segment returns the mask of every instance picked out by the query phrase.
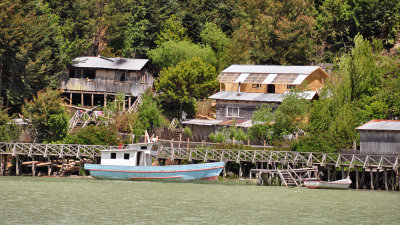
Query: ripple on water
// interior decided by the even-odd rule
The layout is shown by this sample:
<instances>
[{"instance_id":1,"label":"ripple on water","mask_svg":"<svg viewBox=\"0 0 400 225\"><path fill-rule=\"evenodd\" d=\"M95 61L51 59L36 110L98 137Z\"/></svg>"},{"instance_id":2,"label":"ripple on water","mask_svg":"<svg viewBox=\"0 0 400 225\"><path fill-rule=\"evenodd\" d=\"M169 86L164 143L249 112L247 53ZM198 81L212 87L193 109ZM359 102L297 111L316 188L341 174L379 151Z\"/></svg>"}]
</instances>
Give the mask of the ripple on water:
<instances>
[{"instance_id":1,"label":"ripple on water","mask_svg":"<svg viewBox=\"0 0 400 225\"><path fill-rule=\"evenodd\" d=\"M397 224L399 220L400 192L341 190L311 190L303 188L268 187L239 185L235 186L229 185L200 184L192 183L170 183L72 179L16 177L0 177L0 218L1 224L136 224L278 224Z\"/></svg>"}]
</instances>

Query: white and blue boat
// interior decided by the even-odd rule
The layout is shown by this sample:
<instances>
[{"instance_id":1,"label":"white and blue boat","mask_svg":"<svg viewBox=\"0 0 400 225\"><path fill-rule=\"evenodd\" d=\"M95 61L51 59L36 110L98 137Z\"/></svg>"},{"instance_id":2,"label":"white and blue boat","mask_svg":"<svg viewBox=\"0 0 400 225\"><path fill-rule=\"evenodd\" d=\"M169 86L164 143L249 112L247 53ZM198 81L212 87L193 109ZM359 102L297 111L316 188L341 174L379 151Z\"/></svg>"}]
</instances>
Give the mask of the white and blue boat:
<instances>
[{"instance_id":1,"label":"white and blue boat","mask_svg":"<svg viewBox=\"0 0 400 225\"><path fill-rule=\"evenodd\" d=\"M96 178L111 179L145 180L192 180L199 179L216 180L224 167L224 162L207 163L199 164L176 165L162 166L152 166L152 155L157 154L152 149L153 143L144 143L140 144L130 144L127 148L119 149L101 150L101 164L85 164L84 166L85 170L89 170L91 175Z\"/></svg>"}]
</instances>

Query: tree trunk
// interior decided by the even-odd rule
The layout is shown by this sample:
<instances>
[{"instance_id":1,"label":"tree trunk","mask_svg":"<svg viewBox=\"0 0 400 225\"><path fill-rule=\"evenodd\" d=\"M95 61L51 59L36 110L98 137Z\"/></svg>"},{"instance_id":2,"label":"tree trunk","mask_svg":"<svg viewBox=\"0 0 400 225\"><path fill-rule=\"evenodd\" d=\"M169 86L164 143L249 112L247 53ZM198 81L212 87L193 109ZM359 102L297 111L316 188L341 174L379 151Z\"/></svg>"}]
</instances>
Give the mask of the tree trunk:
<instances>
[{"instance_id":1,"label":"tree trunk","mask_svg":"<svg viewBox=\"0 0 400 225\"><path fill-rule=\"evenodd\" d=\"M179 121L182 122L182 117L183 107L183 103L180 103L179 108Z\"/></svg>"}]
</instances>

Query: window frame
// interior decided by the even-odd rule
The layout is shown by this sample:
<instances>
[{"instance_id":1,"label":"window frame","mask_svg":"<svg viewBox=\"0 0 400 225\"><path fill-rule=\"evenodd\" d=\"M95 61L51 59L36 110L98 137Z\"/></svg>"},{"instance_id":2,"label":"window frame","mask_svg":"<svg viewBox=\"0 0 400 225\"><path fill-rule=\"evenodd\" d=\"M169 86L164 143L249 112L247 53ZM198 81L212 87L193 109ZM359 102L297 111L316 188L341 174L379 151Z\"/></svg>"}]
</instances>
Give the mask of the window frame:
<instances>
[{"instance_id":1,"label":"window frame","mask_svg":"<svg viewBox=\"0 0 400 225\"><path fill-rule=\"evenodd\" d=\"M130 154L128 153L124 153L124 160L129 160L130 158Z\"/></svg>"},{"instance_id":2,"label":"window frame","mask_svg":"<svg viewBox=\"0 0 400 225\"><path fill-rule=\"evenodd\" d=\"M238 107L226 107L226 117L240 117L240 108ZM234 115L234 111L233 110L237 111L237 115Z\"/></svg>"},{"instance_id":3,"label":"window frame","mask_svg":"<svg viewBox=\"0 0 400 225\"><path fill-rule=\"evenodd\" d=\"M290 90L295 89L297 85L289 84L287 84L287 89Z\"/></svg>"},{"instance_id":4,"label":"window frame","mask_svg":"<svg viewBox=\"0 0 400 225\"><path fill-rule=\"evenodd\" d=\"M110 158L111 159L116 159L116 153L111 153Z\"/></svg>"},{"instance_id":5,"label":"window frame","mask_svg":"<svg viewBox=\"0 0 400 225\"><path fill-rule=\"evenodd\" d=\"M261 89L261 84L259 83L252 83L254 84L250 84L252 85L251 88L254 89Z\"/></svg>"}]
</instances>

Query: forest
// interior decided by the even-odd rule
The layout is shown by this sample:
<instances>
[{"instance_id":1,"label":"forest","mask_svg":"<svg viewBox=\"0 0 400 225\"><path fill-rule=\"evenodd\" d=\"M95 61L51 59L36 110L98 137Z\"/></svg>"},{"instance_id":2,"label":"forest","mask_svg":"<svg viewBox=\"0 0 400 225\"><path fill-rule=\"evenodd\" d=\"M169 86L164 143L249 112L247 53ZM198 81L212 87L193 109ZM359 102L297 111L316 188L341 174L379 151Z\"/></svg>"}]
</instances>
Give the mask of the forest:
<instances>
[{"instance_id":1,"label":"forest","mask_svg":"<svg viewBox=\"0 0 400 225\"><path fill-rule=\"evenodd\" d=\"M60 141L66 138L66 129L55 129L65 126L68 118L61 105L54 104L54 114L35 103L51 101L39 98L51 98L38 91L57 88L60 75L76 56L101 56L110 57L147 58L151 60L152 72L158 77L155 87L160 94L157 99L148 98L152 110L167 115L174 114L178 105L184 108L186 112L195 111L197 103L216 91L218 83L216 79L220 71L232 64L299 65L315 65L328 62L333 65L331 80L322 92L320 99L312 104L298 104L299 99L295 96L286 99L272 116L268 107L262 108L253 120L263 122L255 124L245 138L264 139L271 143L298 127L310 134L291 144L292 150L307 151L335 151L339 148L350 148L358 137L354 128L371 119L398 119L400 115L400 69L399 65L400 39L400 1L386 0L209 0L152 0L67 0L63 1L45 0L3 0L0 4L0 96L3 107L0 119L0 125L5 140L12 133L9 120L19 114L31 119L33 124L36 118L41 127L35 130L39 141ZM142 126L140 131L118 127L114 129L140 134L145 129L161 125L163 119L157 117L156 124ZM138 123L151 114L144 108L140 120L136 114L125 119ZM183 92L173 91L180 79L179 85L185 87ZM243 136L243 132L231 131L236 134ZM273 126L267 121L275 121ZM74 138L68 137L69 143Z\"/></svg>"}]
</instances>

